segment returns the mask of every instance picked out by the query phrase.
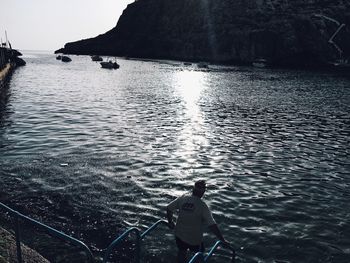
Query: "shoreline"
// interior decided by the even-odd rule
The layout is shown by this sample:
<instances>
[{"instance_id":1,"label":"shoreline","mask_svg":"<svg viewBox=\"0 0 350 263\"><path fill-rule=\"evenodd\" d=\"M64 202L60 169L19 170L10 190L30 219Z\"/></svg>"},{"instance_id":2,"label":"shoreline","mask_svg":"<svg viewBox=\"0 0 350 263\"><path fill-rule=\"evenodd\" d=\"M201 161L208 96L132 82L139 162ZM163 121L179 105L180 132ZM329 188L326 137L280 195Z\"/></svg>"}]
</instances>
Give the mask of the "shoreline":
<instances>
[{"instance_id":1,"label":"shoreline","mask_svg":"<svg viewBox=\"0 0 350 263\"><path fill-rule=\"evenodd\" d=\"M15 261L15 259L17 259L16 245L16 241L14 235L8 231L1 227L0 228L0 263L6 263ZM28 263L49 263L49 261L36 251L27 246L22 243L21 242L22 256L24 261Z\"/></svg>"},{"instance_id":2,"label":"shoreline","mask_svg":"<svg viewBox=\"0 0 350 263\"><path fill-rule=\"evenodd\" d=\"M187 63L194 64L192 65L203 63L210 66L211 65L230 67L250 67L258 69L288 70L315 71L333 73L340 73L345 74L350 72L350 63L339 63L333 62L325 63L318 65L282 65L270 63L262 67L255 66L253 62L231 61L209 60L205 60L185 58L173 57L172 56L166 57L151 57L153 56L146 57L142 56L138 57L134 56L126 56L118 54L104 54L79 52L57 52L60 50L56 50L53 54L60 54L78 56L87 56L96 55L106 57L110 57L123 58L127 60L132 60L150 62L158 62L163 63L168 61L172 61L180 64Z\"/></svg>"}]
</instances>

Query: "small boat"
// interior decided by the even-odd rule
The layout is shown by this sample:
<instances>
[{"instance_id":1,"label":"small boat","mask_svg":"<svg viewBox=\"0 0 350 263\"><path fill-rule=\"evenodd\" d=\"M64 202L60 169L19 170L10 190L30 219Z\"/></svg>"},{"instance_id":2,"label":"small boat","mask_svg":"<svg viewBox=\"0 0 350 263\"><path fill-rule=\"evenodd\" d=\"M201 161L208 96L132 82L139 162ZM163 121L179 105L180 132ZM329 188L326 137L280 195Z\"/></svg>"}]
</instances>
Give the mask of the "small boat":
<instances>
[{"instance_id":1,"label":"small boat","mask_svg":"<svg viewBox=\"0 0 350 263\"><path fill-rule=\"evenodd\" d=\"M186 66L189 66L193 64L189 62L188 62L186 62L182 63Z\"/></svg>"},{"instance_id":2,"label":"small boat","mask_svg":"<svg viewBox=\"0 0 350 263\"><path fill-rule=\"evenodd\" d=\"M350 64L348 60L338 60L334 61L328 62L328 67L332 70L340 72L350 72Z\"/></svg>"},{"instance_id":3,"label":"small boat","mask_svg":"<svg viewBox=\"0 0 350 263\"><path fill-rule=\"evenodd\" d=\"M70 57L66 56L62 56L61 61L64 62L68 62L72 61Z\"/></svg>"},{"instance_id":4,"label":"small boat","mask_svg":"<svg viewBox=\"0 0 350 263\"><path fill-rule=\"evenodd\" d=\"M255 59L252 63L253 66L255 67L262 68L266 68L268 65L268 63L266 59L261 58L259 59Z\"/></svg>"},{"instance_id":5,"label":"small boat","mask_svg":"<svg viewBox=\"0 0 350 263\"><path fill-rule=\"evenodd\" d=\"M199 62L197 65L198 68L208 68L208 64L207 64L204 62Z\"/></svg>"},{"instance_id":6,"label":"small boat","mask_svg":"<svg viewBox=\"0 0 350 263\"><path fill-rule=\"evenodd\" d=\"M63 56L60 55L56 56L56 58L57 60L61 60L63 58L61 57Z\"/></svg>"},{"instance_id":7,"label":"small boat","mask_svg":"<svg viewBox=\"0 0 350 263\"><path fill-rule=\"evenodd\" d=\"M108 61L102 62L100 63L102 68L111 69L117 69L121 66L116 62L117 61L113 62L110 60Z\"/></svg>"},{"instance_id":8,"label":"small boat","mask_svg":"<svg viewBox=\"0 0 350 263\"><path fill-rule=\"evenodd\" d=\"M91 57L92 61L103 61L103 58L98 55L92 55Z\"/></svg>"}]
</instances>

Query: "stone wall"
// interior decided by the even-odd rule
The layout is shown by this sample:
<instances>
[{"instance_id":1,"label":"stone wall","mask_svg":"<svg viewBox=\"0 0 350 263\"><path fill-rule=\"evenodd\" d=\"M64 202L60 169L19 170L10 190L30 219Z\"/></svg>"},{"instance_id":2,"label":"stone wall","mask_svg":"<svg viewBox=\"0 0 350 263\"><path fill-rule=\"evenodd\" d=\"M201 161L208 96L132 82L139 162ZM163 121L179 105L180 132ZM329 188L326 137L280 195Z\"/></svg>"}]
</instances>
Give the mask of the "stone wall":
<instances>
[{"instance_id":1,"label":"stone wall","mask_svg":"<svg viewBox=\"0 0 350 263\"><path fill-rule=\"evenodd\" d=\"M27 63L22 59L18 57L22 55L19 51L16 50L0 47L0 97L2 92L2 91L8 78L11 74L13 69L19 66L23 66Z\"/></svg>"},{"instance_id":2,"label":"stone wall","mask_svg":"<svg viewBox=\"0 0 350 263\"><path fill-rule=\"evenodd\" d=\"M8 62L7 49L2 47L0 47L0 72L3 69Z\"/></svg>"}]
</instances>

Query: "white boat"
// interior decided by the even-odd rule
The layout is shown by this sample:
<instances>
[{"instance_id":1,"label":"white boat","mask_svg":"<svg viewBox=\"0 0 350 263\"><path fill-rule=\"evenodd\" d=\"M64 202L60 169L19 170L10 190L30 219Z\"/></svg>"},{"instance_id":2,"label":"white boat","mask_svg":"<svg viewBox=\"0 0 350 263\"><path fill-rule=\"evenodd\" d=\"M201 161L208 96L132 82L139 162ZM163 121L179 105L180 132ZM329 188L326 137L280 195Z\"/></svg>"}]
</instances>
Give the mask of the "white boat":
<instances>
[{"instance_id":1,"label":"white boat","mask_svg":"<svg viewBox=\"0 0 350 263\"><path fill-rule=\"evenodd\" d=\"M331 62L328 63L329 67L333 70L340 71L350 72L350 64L348 60L341 59L343 60L338 60Z\"/></svg>"},{"instance_id":2,"label":"white boat","mask_svg":"<svg viewBox=\"0 0 350 263\"><path fill-rule=\"evenodd\" d=\"M255 67L262 68L266 68L268 65L268 63L266 59L260 58L262 59L257 59L252 62L252 65Z\"/></svg>"}]
</instances>

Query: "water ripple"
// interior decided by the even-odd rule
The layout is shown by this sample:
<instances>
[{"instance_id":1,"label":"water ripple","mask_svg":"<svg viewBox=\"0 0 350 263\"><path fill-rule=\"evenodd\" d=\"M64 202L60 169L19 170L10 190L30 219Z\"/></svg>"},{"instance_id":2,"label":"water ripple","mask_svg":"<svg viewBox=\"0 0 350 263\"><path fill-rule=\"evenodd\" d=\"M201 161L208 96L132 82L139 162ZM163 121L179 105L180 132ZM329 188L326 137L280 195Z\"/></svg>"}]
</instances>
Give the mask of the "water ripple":
<instances>
[{"instance_id":1,"label":"water ripple","mask_svg":"<svg viewBox=\"0 0 350 263\"><path fill-rule=\"evenodd\" d=\"M1 200L51 225L75 234L95 248L104 248L118 233L135 224L143 229L165 215L164 207L171 199L190 191L193 180L206 179L209 186L205 197L225 235L238 248L238 262L346 262L350 255L348 234L350 183L349 143L350 137L350 97L349 80L333 74L212 66L210 70L202 71L173 62L141 61L120 59L121 68L116 71L104 71L87 56L73 57L73 62L63 65L51 55L31 54L27 59L27 66L15 72L10 83L11 94L7 103L0 113L0 176L3 187L0 193ZM158 239L150 243L150 255L143 255L151 262L166 262L169 251L157 250ZM165 247L173 245L171 235L164 229ZM209 234L205 239L208 247L215 239ZM226 261L229 255L221 255L218 262ZM173 250L170 257L176 257ZM158 260L153 254L160 254Z\"/></svg>"}]
</instances>

